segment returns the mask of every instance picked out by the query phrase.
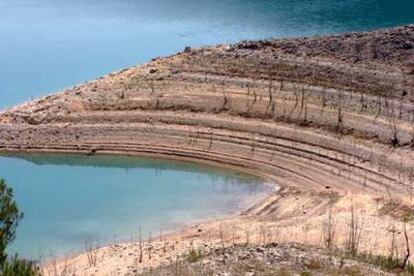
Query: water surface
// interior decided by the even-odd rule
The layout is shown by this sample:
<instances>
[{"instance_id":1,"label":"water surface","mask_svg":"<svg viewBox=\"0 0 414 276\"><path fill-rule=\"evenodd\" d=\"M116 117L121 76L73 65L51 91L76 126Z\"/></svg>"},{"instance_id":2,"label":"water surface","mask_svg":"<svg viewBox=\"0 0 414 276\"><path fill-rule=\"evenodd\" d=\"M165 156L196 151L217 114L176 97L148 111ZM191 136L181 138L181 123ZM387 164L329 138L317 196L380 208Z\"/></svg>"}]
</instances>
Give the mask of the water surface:
<instances>
[{"instance_id":1,"label":"water surface","mask_svg":"<svg viewBox=\"0 0 414 276\"><path fill-rule=\"evenodd\" d=\"M238 41L244 39L255 39L273 37L298 36L364 30L414 23L414 0L408 0L211 0L206 1L194 0L0 0L0 109L70 86L118 69L144 62L156 56L167 55L183 49L187 45L194 46Z\"/></svg>"},{"instance_id":2,"label":"water surface","mask_svg":"<svg viewBox=\"0 0 414 276\"><path fill-rule=\"evenodd\" d=\"M13 245L13 250L25 257L36 259L48 255L62 255L85 249L85 239L91 238L96 242L103 244L117 240L129 239L137 236L141 227L143 235L147 236L151 232L156 236L160 232L179 228L199 221L224 217L236 214L269 192L269 187L261 184L261 180L238 172L189 163L148 158L96 156L91 157L74 155L21 155L19 156L0 156L0 175L14 189L15 197L19 207L25 214L17 233L17 239Z\"/></svg>"}]
</instances>

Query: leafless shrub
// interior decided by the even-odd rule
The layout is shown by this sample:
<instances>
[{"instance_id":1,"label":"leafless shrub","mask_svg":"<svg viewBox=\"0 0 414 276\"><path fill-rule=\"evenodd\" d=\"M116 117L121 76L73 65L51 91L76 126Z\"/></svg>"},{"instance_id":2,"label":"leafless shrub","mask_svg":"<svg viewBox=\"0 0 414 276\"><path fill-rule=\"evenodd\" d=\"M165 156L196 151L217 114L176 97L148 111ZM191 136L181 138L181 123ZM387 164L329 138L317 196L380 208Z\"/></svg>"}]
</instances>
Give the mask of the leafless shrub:
<instances>
[{"instance_id":1,"label":"leafless shrub","mask_svg":"<svg viewBox=\"0 0 414 276\"><path fill-rule=\"evenodd\" d=\"M188 145L192 145L193 143L193 136L191 135L193 135L191 131L190 131L188 135Z\"/></svg>"},{"instance_id":2,"label":"leafless shrub","mask_svg":"<svg viewBox=\"0 0 414 276\"><path fill-rule=\"evenodd\" d=\"M234 223L232 226L232 244L235 245L236 244L236 240L235 233L236 231Z\"/></svg>"},{"instance_id":3,"label":"leafless shrub","mask_svg":"<svg viewBox=\"0 0 414 276\"><path fill-rule=\"evenodd\" d=\"M350 219L349 226L348 238L346 242L346 249L348 253L352 256L356 256L358 252L360 241L363 226L361 221L358 218L355 213L353 202L351 204L351 215Z\"/></svg>"},{"instance_id":4,"label":"leafless shrub","mask_svg":"<svg viewBox=\"0 0 414 276\"><path fill-rule=\"evenodd\" d=\"M63 265L60 270L60 276L64 276L69 274L69 269L67 261L67 258L65 258L63 264Z\"/></svg>"},{"instance_id":5,"label":"leafless shrub","mask_svg":"<svg viewBox=\"0 0 414 276\"><path fill-rule=\"evenodd\" d=\"M368 106L366 100L365 101L365 97L364 93L361 93L360 102L361 107L360 109L360 113L365 112Z\"/></svg>"},{"instance_id":6,"label":"leafless shrub","mask_svg":"<svg viewBox=\"0 0 414 276\"><path fill-rule=\"evenodd\" d=\"M391 233L391 237L390 248L389 255L391 259L399 258L398 257L398 251L397 247L396 238L397 230L395 226L395 224L394 222L389 230L388 228L388 232Z\"/></svg>"},{"instance_id":7,"label":"leafless shrub","mask_svg":"<svg viewBox=\"0 0 414 276\"><path fill-rule=\"evenodd\" d=\"M392 116L390 120L391 134L391 143L394 147L398 147L399 146L398 131L396 122L394 116Z\"/></svg>"},{"instance_id":8,"label":"leafless shrub","mask_svg":"<svg viewBox=\"0 0 414 276\"><path fill-rule=\"evenodd\" d=\"M287 119L289 122L296 109L299 104L299 85L297 84L293 84L293 92L295 97L295 101L294 105L290 111L289 112L288 117L287 115Z\"/></svg>"},{"instance_id":9,"label":"leafless shrub","mask_svg":"<svg viewBox=\"0 0 414 276\"><path fill-rule=\"evenodd\" d=\"M407 230L407 226L404 222L404 235L406 247L406 254L400 265L400 268L405 269L407 265L411 254L410 253L410 247L408 235Z\"/></svg>"},{"instance_id":10,"label":"leafless shrub","mask_svg":"<svg viewBox=\"0 0 414 276\"><path fill-rule=\"evenodd\" d=\"M323 113L327 104L326 97L325 93L327 92L323 91L322 92L322 101L321 105L322 105L321 113Z\"/></svg>"},{"instance_id":11,"label":"leafless shrub","mask_svg":"<svg viewBox=\"0 0 414 276\"><path fill-rule=\"evenodd\" d=\"M255 152L255 148L256 148L258 141L257 143L257 138L256 137L252 137L254 138L251 140L253 140L251 144L251 152L254 153Z\"/></svg>"},{"instance_id":12,"label":"leafless shrub","mask_svg":"<svg viewBox=\"0 0 414 276\"><path fill-rule=\"evenodd\" d=\"M222 248L223 250L225 246L225 242L224 233L222 228L222 224L220 224L219 229L219 237Z\"/></svg>"},{"instance_id":13,"label":"leafless shrub","mask_svg":"<svg viewBox=\"0 0 414 276\"><path fill-rule=\"evenodd\" d=\"M378 107L376 117L377 117L381 116L382 110L382 100L381 102L382 97L379 95L378 94L377 101L377 105Z\"/></svg>"},{"instance_id":14,"label":"leafless shrub","mask_svg":"<svg viewBox=\"0 0 414 276\"><path fill-rule=\"evenodd\" d=\"M162 227L160 227L159 232L159 241L162 242L163 240L163 231Z\"/></svg>"},{"instance_id":15,"label":"leafless shrub","mask_svg":"<svg viewBox=\"0 0 414 276\"><path fill-rule=\"evenodd\" d=\"M97 245L93 245L93 243L92 239L90 235L87 235L85 238L85 246L87 257L89 267L95 267L97 262L97 254L98 252Z\"/></svg>"},{"instance_id":16,"label":"leafless shrub","mask_svg":"<svg viewBox=\"0 0 414 276\"><path fill-rule=\"evenodd\" d=\"M247 116L251 111L253 108L253 107L257 101L257 97L256 90L254 89L252 89L253 93L253 99L249 106L248 107L246 112Z\"/></svg>"},{"instance_id":17,"label":"leafless shrub","mask_svg":"<svg viewBox=\"0 0 414 276\"><path fill-rule=\"evenodd\" d=\"M120 100L124 99L125 95L125 94L124 90L121 90L118 95L119 100Z\"/></svg>"},{"instance_id":18,"label":"leafless shrub","mask_svg":"<svg viewBox=\"0 0 414 276\"><path fill-rule=\"evenodd\" d=\"M265 117L267 117L269 112L270 109L273 115L274 113L273 96L273 94L272 96L273 86L272 79L270 79L269 82L268 94L269 100L265 113Z\"/></svg>"},{"instance_id":19,"label":"leafless shrub","mask_svg":"<svg viewBox=\"0 0 414 276\"><path fill-rule=\"evenodd\" d=\"M335 226L333 222L332 215L332 211L333 210L329 209L328 214L326 219L323 223L322 228L323 234L323 238L324 246L329 250L331 250L334 244L335 234Z\"/></svg>"},{"instance_id":20,"label":"leafless shrub","mask_svg":"<svg viewBox=\"0 0 414 276\"><path fill-rule=\"evenodd\" d=\"M408 179L410 186L410 205L413 205L413 187L414 189L413 185L414 181L413 182L414 178L414 169L412 168L411 167L410 172L408 178Z\"/></svg>"},{"instance_id":21,"label":"leafless shrub","mask_svg":"<svg viewBox=\"0 0 414 276\"><path fill-rule=\"evenodd\" d=\"M249 229L246 229L245 232L245 244L247 247L250 243L250 233Z\"/></svg>"},{"instance_id":22,"label":"leafless shrub","mask_svg":"<svg viewBox=\"0 0 414 276\"><path fill-rule=\"evenodd\" d=\"M183 264L179 257L178 256L174 256L176 257L172 259L170 263L170 271L172 276L181 276L182 274L183 268Z\"/></svg>"},{"instance_id":23,"label":"leafless shrub","mask_svg":"<svg viewBox=\"0 0 414 276\"><path fill-rule=\"evenodd\" d=\"M54 276L60 276L61 274L58 267L58 263L57 259L53 259L45 268L43 272L43 273L47 272L47 275ZM66 259L65 261L65 266L66 264ZM66 275L62 273L62 276L64 275Z\"/></svg>"},{"instance_id":24,"label":"leafless shrub","mask_svg":"<svg viewBox=\"0 0 414 276\"><path fill-rule=\"evenodd\" d=\"M403 110L403 104L402 100L400 101L399 102L399 110L398 117L401 121L402 118Z\"/></svg>"},{"instance_id":25,"label":"leafless shrub","mask_svg":"<svg viewBox=\"0 0 414 276\"><path fill-rule=\"evenodd\" d=\"M223 97L223 102L222 106L220 110L220 112L224 111L228 111L230 108L230 103L225 91L224 87L222 91Z\"/></svg>"},{"instance_id":26,"label":"leafless shrub","mask_svg":"<svg viewBox=\"0 0 414 276\"><path fill-rule=\"evenodd\" d=\"M139 253L140 251L139 256L139 263L142 263L143 259L143 251L142 240L142 236L141 227L139 227Z\"/></svg>"},{"instance_id":27,"label":"leafless shrub","mask_svg":"<svg viewBox=\"0 0 414 276\"><path fill-rule=\"evenodd\" d=\"M268 235L267 233L268 229L266 225L267 224L262 224L261 226L260 224L260 229L258 239L258 244L265 245L267 242Z\"/></svg>"},{"instance_id":28,"label":"leafless shrub","mask_svg":"<svg viewBox=\"0 0 414 276\"><path fill-rule=\"evenodd\" d=\"M342 103L342 96L340 96L338 97L337 110L337 116L336 131L341 134L343 129L343 120Z\"/></svg>"},{"instance_id":29,"label":"leafless shrub","mask_svg":"<svg viewBox=\"0 0 414 276\"><path fill-rule=\"evenodd\" d=\"M152 256L152 234L150 231L149 235L148 244L148 259L151 260Z\"/></svg>"},{"instance_id":30,"label":"leafless shrub","mask_svg":"<svg viewBox=\"0 0 414 276\"><path fill-rule=\"evenodd\" d=\"M211 129L210 134L209 144L208 149L211 149L213 145L213 141L214 133L213 129Z\"/></svg>"},{"instance_id":31,"label":"leafless shrub","mask_svg":"<svg viewBox=\"0 0 414 276\"><path fill-rule=\"evenodd\" d=\"M304 84L300 84L299 86L300 90L300 105L299 118L300 118L303 112L306 102L307 99L305 91L305 86Z\"/></svg>"}]
</instances>

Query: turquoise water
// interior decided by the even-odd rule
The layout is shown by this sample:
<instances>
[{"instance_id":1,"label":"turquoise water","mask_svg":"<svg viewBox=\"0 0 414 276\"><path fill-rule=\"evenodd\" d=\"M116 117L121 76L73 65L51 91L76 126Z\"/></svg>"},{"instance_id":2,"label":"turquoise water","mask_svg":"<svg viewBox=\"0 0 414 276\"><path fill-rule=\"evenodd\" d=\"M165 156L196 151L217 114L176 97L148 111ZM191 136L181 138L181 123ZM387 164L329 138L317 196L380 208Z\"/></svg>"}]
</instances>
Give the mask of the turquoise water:
<instances>
[{"instance_id":1,"label":"turquoise water","mask_svg":"<svg viewBox=\"0 0 414 276\"><path fill-rule=\"evenodd\" d=\"M170 54L182 49L187 45L202 45L270 37L298 36L360 30L414 23L414 0L206 0L10 0L0 0L0 109L58 90L121 68L144 62L155 56Z\"/></svg>"},{"instance_id":2,"label":"turquoise water","mask_svg":"<svg viewBox=\"0 0 414 276\"><path fill-rule=\"evenodd\" d=\"M17 203L25 215L18 229L17 237L12 250L25 257L37 259L49 255L63 255L84 249L85 239L92 237L94 241L103 244L117 240L131 239L137 236L141 226L143 235L147 237L151 231L154 236L166 231L179 228L202 220L218 218L236 214L268 192L270 188L262 183L259 179L233 171L188 163L146 158L126 157L59 155L22 155L12 157L0 156L0 174L14 190Z\"/></svg>"}]
</instances>

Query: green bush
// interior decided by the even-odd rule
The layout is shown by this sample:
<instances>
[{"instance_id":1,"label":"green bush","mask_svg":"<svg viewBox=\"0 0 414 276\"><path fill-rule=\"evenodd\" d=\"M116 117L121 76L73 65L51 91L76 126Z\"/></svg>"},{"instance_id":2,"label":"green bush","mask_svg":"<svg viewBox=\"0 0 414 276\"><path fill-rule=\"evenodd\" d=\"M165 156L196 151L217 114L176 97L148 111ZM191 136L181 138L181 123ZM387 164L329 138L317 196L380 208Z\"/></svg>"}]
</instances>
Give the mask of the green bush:
<instances>
[{"instance_id":1,"label":"green bush","mask_svg":"<svg viewBox=\"0 0 414 276\"><path fill-rule=\"evenodd\" d=\"M40 275L40 273L34 263L29 261L23 260L20 259L16 256L3 263L2 267L1 268L1 276L35 276Z\"/></svg>"},{"instance_id":2,"label":"green bush","mask_svg":"<svg viewBox=\"0 0 414 276\"><path fill-rule=\"evenodd\" d=\"M16 203L13 198L13 190L7 186L4 180L0 178L0 268L1 276L27 276L40 275L40 274L36 267L32 262L19 259L17 256L10 258L8 258L6 250L8 245L13 242L16 236L16 230L19 223L23 216L23 213L19 211Z\"/></svg>"},{"instance_id":3,"label":"green bush","mask_svg":"<svg viewBox=\"0 0 414 276\"><path fill-rule=\"evenodd\" d=\"M19 222L23 215L19 210L16 203L13 199L13 190L7 186L3 179L0 179L0 264L5 262L7 257L6 249L9 244L15 239L16 234L16 230Z\"/></svg>"},{"instance_id":4,"label":"green bush","mask_svg":"<svg viewBox=\"0 0 414 276\"><path fill-rule=\"evenodd\" d=\"M186 260L191 263L198 262L196 261L200 260L203 256L200 249L196 251L195 249L191 249L188 253L186 257Z\"/></svg>"}]
</instances>

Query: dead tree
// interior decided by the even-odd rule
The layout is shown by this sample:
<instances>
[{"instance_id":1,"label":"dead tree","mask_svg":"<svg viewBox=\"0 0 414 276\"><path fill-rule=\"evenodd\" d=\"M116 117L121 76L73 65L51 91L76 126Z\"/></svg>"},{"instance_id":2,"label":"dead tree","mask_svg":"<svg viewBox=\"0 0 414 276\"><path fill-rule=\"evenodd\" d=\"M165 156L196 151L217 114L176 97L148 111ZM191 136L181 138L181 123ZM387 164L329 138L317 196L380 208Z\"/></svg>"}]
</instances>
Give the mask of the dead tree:
<instances>
[{"instance_id":1,"label":"dead tree","mask_svg":"<svg viewBox=\"0 0 414 276\"><path fill-rule=\"evenodd\" d=\"M256 91L255 89L251 90L253 91L253 99L251 103L249 105L246 111L246 115L248 115L251 111L253 108L253 107L257 101L257 96Z\"/></svg>"},{"instance_id":2,"label":"dead tree","mask_svg":"<svg viewBox=\"0 0 414 276\"><path fill-rule=\"evenodd\" d=\"M333 210L329 209L328 215L325 222L323 224L323 239L325 246L328 250L331 250L334 242L335 234L335 228L332 219L332 211Z\"/></svg>"},{"instance_id":3,"label":"dead tree","mask_svg":"<svg viewBox=\"0 0 414 276\"><path fill-rule=\"evenodd\" d=\"M398 131L398 130L394 116L392 116L390 120L391 134L391 143L394 147L398 147L399 146Z\"/></svg>"},{"instance_id":4,"label":"dead tree","mask_svg":"<svg viewBox=\"0 0 414 276\"><path fill-rule=\"evenodd\" d=\"M347 241L346 246L348 253L352 256L356 256L358 252L359 244L362 231L362 225L358 220L355 213L353 202L352 201L351 208L351 216L349 224L348 240Z\"/></svg>"},{"instance_id":5,"label":"dead tree","mask_svg":"<svg viewBox=\"0 0 414 276\"><path fill-rule=\"evenodd\" d=\"M150 261L152 257L152 234L150 231L149 235L148 246L148 255Z\"/></svg>"},{"instance_id":6,"label":"dead tree","mask_svg":"<svg viewBox=\"0 0 414 276\"><path fill-rule=\"evenodd\" d=\"M97 251L98 251L97 247L94 247L93 244L92 240L90 236L86 236L85 241L85 247L87 255L87 259L88 261L89 267L95 267L97 262Z\"/></svg>"},{"instance_id":7,"label":"dead tree","mask_svg":"<svg viewBox=\"0 0 414 276\"><path fill-rule=\"evenodd\" d=\"M343 129L343 117L342 108L339 104L338 106L337 113L337 118L336 131L341 134Z\"/></svg>"},{"instance_id":8,"label":"dead tree","mask_svg":"<svg viewBox=\"0 0 414 276\"><path fill-rule=\"evenodd\" d=\"M404 258L400 264L401 265L399 265L401 269L405 269L406 265L407 266L409 258L410 258L410 248L408 235L407 230L406 224L404 224L404 235L406 247L406 254Z\"/></svg>"},{"instance_id":9,"label":"dead tree","mask_svg":"<svg viewBox=\"0 0 414 276\"><path fill-rule=\"evenodd\" d=\"M142 263L143 259L143 254L142 239L141 227L139 227L139 249L140 253L139 258L139 263Z\"/></svg>"},{"instance_id":10,"label":"dead tree","mask_svg":"<svg viewBox=\"0 0 414 276\"><path fill-rule=\"evenodd\" d=\"M211 149L213 145L213 142L214 132L211 128L209 143L208 149Z\"/></svg>"},{"instance_id":11,"label":"dead tree","mask_svg":"<svg viewBox=\"0 0 414 276\"><path fill-rule=\"evenodd\" d=\"M227 97L226 92L225 94L225 90L224 87L222 91L223 97L223 103L220 111L228 111L230 107L229 100Z\"/></svg>"},{"instance_id":12,"label":"dead tree","mask_svg":"<svg viewBox=\"0 0 414 276\"><path fill-rule=\"evenodd\" d=\"M327 104L325 93L325 91L322 91L322 106L321 113L323 113Z\"/></svg>"},{"instance_id":13,"label":"dead tree","mask_svg":"<svg viewBox=\"0 0 414 276\"><path fill-rule=\"evenodd\" d=\"M272 91L273 89L272 79L269 80L269 85L268 92L269 100L265 113L265 117L267 117L270 107L271 108L273 109L272 112L273 114L274 112L273 99Z\"/></svg>"}]
</instances>

